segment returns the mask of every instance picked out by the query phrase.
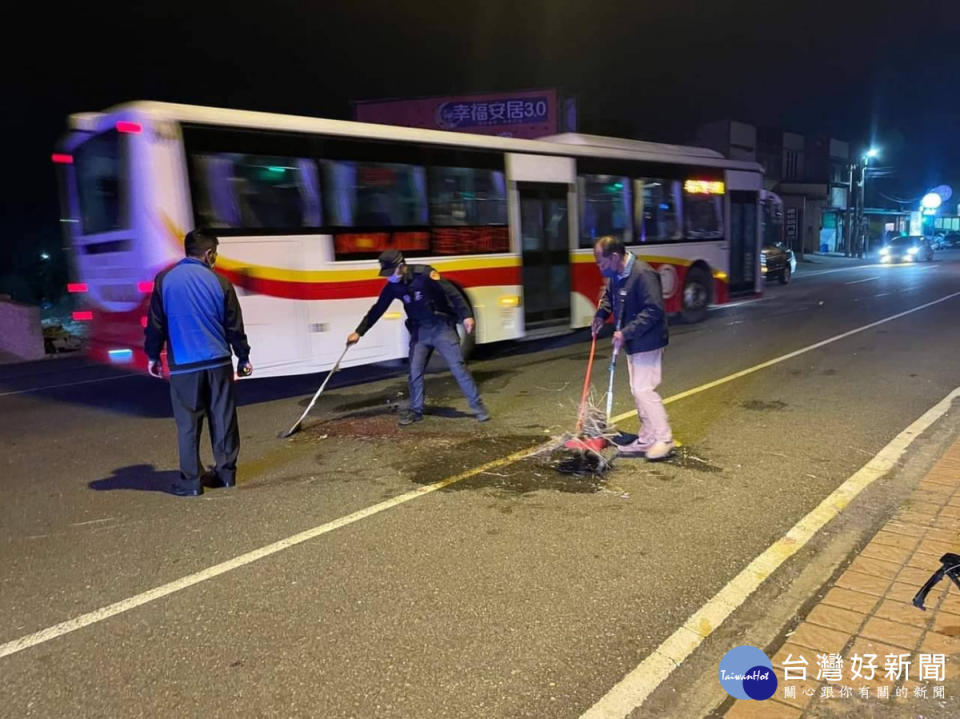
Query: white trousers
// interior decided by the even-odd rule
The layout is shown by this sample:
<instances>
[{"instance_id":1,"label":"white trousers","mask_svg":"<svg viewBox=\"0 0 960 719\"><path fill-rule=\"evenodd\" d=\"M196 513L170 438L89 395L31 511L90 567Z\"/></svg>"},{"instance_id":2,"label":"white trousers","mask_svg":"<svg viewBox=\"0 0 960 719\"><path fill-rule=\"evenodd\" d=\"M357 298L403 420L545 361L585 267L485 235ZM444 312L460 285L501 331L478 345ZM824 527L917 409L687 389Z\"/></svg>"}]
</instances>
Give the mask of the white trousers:
<instances>
[{"instance_id":1,"label":"white trousers","mask_svg":"<svg viewBox=\"0 0 960 719\"><path fill-rule=\"evenodd\" d=\"M663 348L627 355L627 360L631 391L634 397L640 422L639 438L640 442L672 441L672 435L667 414L660 396L656 391L661 381L661 369Z\"/></svg>"}]
</instances>

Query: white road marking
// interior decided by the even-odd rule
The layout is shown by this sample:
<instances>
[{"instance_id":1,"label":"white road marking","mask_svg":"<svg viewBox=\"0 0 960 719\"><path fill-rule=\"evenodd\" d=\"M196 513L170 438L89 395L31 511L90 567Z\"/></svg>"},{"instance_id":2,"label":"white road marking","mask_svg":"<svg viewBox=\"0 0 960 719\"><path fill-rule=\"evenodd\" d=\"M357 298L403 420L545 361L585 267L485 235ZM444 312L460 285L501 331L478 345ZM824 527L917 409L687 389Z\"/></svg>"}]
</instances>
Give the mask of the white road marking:
<instances>
[{"instance_id":1,"label":"white road marking","mask_svg":"<svg viewBox=\"0 0 960 719\"><path fill-rule=\"evenodd\" d=\"M123 375L72 382L45 386L21 390L0 393L0 397L24 394L47 390L93 383L104 382L134 377L139 375L130 374L128 375Z\"/></svg>"},{"instance_id":2,"label":"white road marking","mask_svg":"<svg viewBox=\"0 0 960 719\"><path fill-rule=\"evenodd\" d=\"M427 485L294 535L147 591L0 645L0 658L16 653L125 612L325 534L474 476L515 462L554 445L554 440L525 449L431 484ZM933 301L849 331L680 393L664 399L666 405L713 388L874 327L960 296L959 291ZM611 418L615 422L621 421L635 414L634 409Z\"/></svg>"},{"instance_id":3,"label":"white road marking","mask_svg":"<svg viewBox=\"0 0 960 719\"><path fill-rule=\"evenodd\" d=\"M790 529L784 536L765 550L715 595L599 701L581 715L581 719L619 719L630 714L728 617L781 565L804 546L820 529L837 516L868 486L895 467L898 461L913 441L951 409L954 400L960 396L959 386L899 434L875 456Z\"/></svg>"},{"instance_id":4,"label":"white road marking","mask_svg":"<svg viewBox=\"0 0 960 719\"><path fill-rule=\"evenodd\" d=\"M846 285L850 285L862 283L879 279L881 276L875 276L871 277L853 281L843 283Z\"/></svg>"},{"instance_id":5,"label":"white road marking","mask_svg":"<svg viewBox=\"0 0 960 719\"><path fill-rule=\"evenodd\" d=\"M720 305L711 305L708 307L708 311L714 311L734 308L757 303L770 298L768 297L760 297L753 299L745 300L731 303L727 303Z\"/></svg>"},{"instance_id":6,"label":"white road marking","mask_svg":"<svg viewBox=\"0 0 960 719\"><path fill-rule=\"evenodd\" d=\"M810 278L838 272L845 272L855 270L880 267L885 265L873 264L865 264L863 265L854 265L847 267L833 269L808 272L797 272L793 277L794 280Z\"/></svg>"}]
</instances>

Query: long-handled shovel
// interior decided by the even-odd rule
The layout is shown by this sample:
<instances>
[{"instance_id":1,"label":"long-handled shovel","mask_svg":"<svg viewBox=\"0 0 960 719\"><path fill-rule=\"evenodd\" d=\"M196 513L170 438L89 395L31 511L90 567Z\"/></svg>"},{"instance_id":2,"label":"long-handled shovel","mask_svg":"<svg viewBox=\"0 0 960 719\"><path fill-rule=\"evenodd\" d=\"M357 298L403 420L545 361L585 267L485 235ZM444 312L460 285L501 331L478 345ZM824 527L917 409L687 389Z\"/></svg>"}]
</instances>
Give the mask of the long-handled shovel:
<instances>
[{"instance_id":1,"label":"long-handled shovel","mask_svg":"<svg viewBox=\"0 0 960 719\"><path fill-rule=\"evenodd\" d=\"M609 369L609 378L608 391L606 399L606 427L609 428L611 419L612 409L614 379L616 362L620 348L619 344L614 344ZM622 326L623 308L625 301L625 297L621 296L621 300L616 325L616 332L620 331Z\"/></svg>"},{"instance_id":2,"label":"long-handled shovel","mask_svg":"<svg viewBox=\"0 0 960 719\"><path fill-rule=\"evenodd\" d=\"M347 345L319 388L314 395L310 403L295 424L287 431L278 435L279 438L287 438L299 431L302 423L315 404L317 400L325 388L330 379L338 369L341 362L349 349L350 345Z\"/></svg>"}]
</instances>

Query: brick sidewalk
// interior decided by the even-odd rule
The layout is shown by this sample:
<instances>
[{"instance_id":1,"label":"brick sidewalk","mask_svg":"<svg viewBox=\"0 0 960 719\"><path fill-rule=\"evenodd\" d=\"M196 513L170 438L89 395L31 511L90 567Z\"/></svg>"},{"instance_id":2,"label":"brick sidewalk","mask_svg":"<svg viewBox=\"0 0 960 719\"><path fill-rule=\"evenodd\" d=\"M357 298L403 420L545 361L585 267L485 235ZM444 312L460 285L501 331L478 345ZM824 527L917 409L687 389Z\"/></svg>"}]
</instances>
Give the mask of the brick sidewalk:
<instances>
[{"instance_id":1,"label":"brick sidewalk","mask_svg":"<svg viewBox=\"0 0 960 719\"><path fill-rule=\"evenodd\" d=\"M960 439L939 460L894 517L874 537L771 657L779 684L776 693L768 701L737 701L724 716L728 719L791 719L819 717L960 716L960 592L946 576L927 596L925 613L910 604L917 590L940 565L939 558L945 552L960 553ZM840 680L826 672L820 681L818 657L838 653L843 661ZM908 678L887 678L887 655L908 655ZM943 680L926 673L926 680L919 682L921 654L934 664L941 653L944 661ZM858 655L863 659L859 678L855 678L851 659ZM877 666L872 680L867 680L869 662ZM789 662L791 681L785 681L784 661ZM803 668L807 680L796 681Z\"/></svg>"}]
</instances>

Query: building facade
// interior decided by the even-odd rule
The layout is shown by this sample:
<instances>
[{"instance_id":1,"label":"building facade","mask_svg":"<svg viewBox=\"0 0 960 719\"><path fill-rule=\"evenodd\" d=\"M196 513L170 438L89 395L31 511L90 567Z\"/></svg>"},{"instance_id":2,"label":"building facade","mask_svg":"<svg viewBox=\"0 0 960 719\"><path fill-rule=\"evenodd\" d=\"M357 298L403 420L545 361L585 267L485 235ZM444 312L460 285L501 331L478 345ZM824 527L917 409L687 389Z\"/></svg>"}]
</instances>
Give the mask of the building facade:
<instances>
[{"instance_id":1,"label":"building facade","mask_svg":"<svg viewBox=\"0 0 960 719\"><path fill-rule=\"evenodd\" d=\"M755 160L765 167L764 189L778 194L783 204L783 242L800 254L813 252L853 254L855 202L853 168L849 143L824 135L802 134L769 127L758 127L736 120L724 120L703 125L698 130L695 143L716 150L733 159Z\"/></svg>"}]
</instances>

